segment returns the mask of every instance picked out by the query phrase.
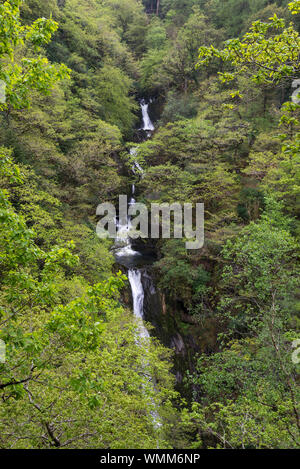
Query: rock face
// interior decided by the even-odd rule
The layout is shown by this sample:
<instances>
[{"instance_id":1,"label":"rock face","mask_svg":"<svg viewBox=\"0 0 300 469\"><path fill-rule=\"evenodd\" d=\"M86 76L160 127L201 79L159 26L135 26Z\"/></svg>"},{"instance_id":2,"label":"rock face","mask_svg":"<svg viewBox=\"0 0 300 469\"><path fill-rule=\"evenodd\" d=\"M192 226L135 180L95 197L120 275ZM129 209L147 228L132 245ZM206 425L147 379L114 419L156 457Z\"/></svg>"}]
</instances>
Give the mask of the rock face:
<instances>
[{"instance_id":1,"label":"rock face","mask_svg":"<svg viewBox=\"0 0 300 469\"><path fill-rule=\"evenodd\" d=\"M156 288L153 281L153 276L151 271L151 267L147 266L142 271L142 281L145 293L144 306L145 320L152 324L154 327L150 334L160 339L161 342L167 347L174 350L173 363L173 373L175 374L178 386L180 389L184 373L189 369L191 364L189 358L189 354L185 342L186 338L184 338L178 329L178 319L176 311L168 306L165 299L165 295Z\"/></svg>"},{"instance_id":2,"label":"rock face","mask_svg":"<svg viewBox=\"0 0 300 469\"><path fill-rule=\"evenodd\" d=\"M171 347L175 349L175 353L178 355L180 354L184 356L186 355L186 351L184 341L183 343L183 339L179 333L176 334L176 335L172 337L171 342Z\"/></svg>"},{"instance_id":3,"label":"rock face","mask_svg":"<svg viewBox=\"0 0 300 469\"><path fill-rule=\"evenodd\" d=\"M152 266L148 265L142 268L142 282L145 294L144 303L144 310L145 320L153 325L154 329L149 333L156 337L167 347L174 351L173 360L173 372L176 377L178 390L187 398L192 397L186 393L188 389L184 386L183 379L188 370L193 370L196 355L200 353L209 353L216 348L217 324L215 318L208 318L204 321L200 323L186 313L181 304L169 298L154 285L155 274Z\"/></svg>"}]
</instances>

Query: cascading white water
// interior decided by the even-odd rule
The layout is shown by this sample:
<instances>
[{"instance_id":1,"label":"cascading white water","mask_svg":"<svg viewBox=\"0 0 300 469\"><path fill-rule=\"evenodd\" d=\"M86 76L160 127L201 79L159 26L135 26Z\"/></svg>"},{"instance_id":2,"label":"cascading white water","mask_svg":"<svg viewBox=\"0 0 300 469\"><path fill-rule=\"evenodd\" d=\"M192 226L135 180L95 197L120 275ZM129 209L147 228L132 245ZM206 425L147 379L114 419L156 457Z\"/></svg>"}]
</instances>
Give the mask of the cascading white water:
<instances>
[{"instance_id":1,"label":"cascading white water","mask_svg":"<svg viewBox=\"0 0 300 469\"><path fill-rule=\"evenodd\" d=\"M137 170L140 175L142 179L144 174L143 168L142 168L137 160L134 160L133 163L132 170L134 174L137 174ZM132 157L136 157L137 155L137 148L131 148L130 150L130 154ZM133 185L132 188L132 195L134 195L135 191L135 185Z\"/></svg>"},{"instance_id":2,"label":"cascading white water","mask_svg":"<svg viewBox=\"0 0 300 469\"><path fill-rule=\"evenodd\" d=\"M133 299L134 316L143 321L144 315L144 309L143 311L144 303L144 291L142 283L142 275L140 270L130 269L128 273L128 277L131 287ZM141 322L140 329L140 336L143 338L149 338L150 336L148 331Z\"/></svg>"},{"instance_id":3,"label":"cascading white water","mask_svg":"<svg viewBox=\"0 0 300 469\"><path fill-rule=\"evenodd\" d=\"M126 259L129 266L130 260L141 256L140 252L133 250L130 239L129 234L131 227L131 220L129 216L125 223L121 224L120 222L116 221L117 225L117 236L115 246L119 247L115 251L115 255L118 260L122 259ZM143 98L140 103L143 119L143 130L149 132L149 136L155 129L153 125L149 116L148 109L149 106ZM137 160L134 160L132 170L134 174L139 173L141 178L143 177L144 173L143 169ZM135 190L135 186L133 183L132 187L131 198L128 206L133 206L137 202L134 198ZM131 148L130 151L130 155L134 157L137 155L137 148Z\"/></svg>"},{"instance_id":4,"label":"cascading white water","mask_svg":"<svg viewBox=\"0 0 300 469\"><path fill-rule=\"evenodd\" d=\"M151 132L155 130L154 126L150 118L149 113L149 104L146 103L145 100L141 100L140 106L141 106L143 121L143 126L142 130L148 131L152 131Z\"/></svg>"},{"instance_id":5,"label":"cascading white water","mask_svg":"<svg viewBox=\"0 0 300 469\"><path fill-rule=\"evenodd\" d=\"M135 317L140 321L139 328L139 334L140 338L145 339L150 339L150 335L147 329L143 324L144 314L144 291L142 281L142 274L140 270L130 269L128 273L128 277L131 287L133 299L133 303L134 313ZM159 415L155 409L155 404L154 406L154 410L151 411L151 413L155 427L158 429L162 426ZM153 384L150 372L148 375L149 380L154 389L154 384ZM145 363L146 372L147 374L147 363ZM147 344L143 344L143 345L147 347ZM158 447L159 449L159 442Z\"/></svg>"},{"instance_id":6,"label":"cascading white water","mask_svg":"<svg viewBox=\"0 0 300 469\"><path fill-rule=\"evenodd\" d=\"M128 276L132 291L134 310L134 315L138 318L142 320L144 317L143 307L144 303L144 292L142 282L142 274L140 269L129 269ZM126 223L121 224L119 221L117 224L118 231L117 232L116 245L122 245L114 252L117 258L124 256L128 257L132 256L133 257L141 255L138 251L133 250L130 238L131 218L128 216ZM148 111L149 104L143 99L140 102L143 119L143 130L149 131L151 132L155 130L154 126L151 121ZM142 178L144 170L135 159L132 170L135 175L137 170L138 170ZM133 206L137 203L134 197L135 193L135 186L133 183L132 188L129 206ZM132 148L129 154L133 157L137 155L137 148ZM145 327L145 337L150 337L148 332Z\"/></svg>"},{"instance_id":7,"label":"cascading white water","mask_svg":"<svg viewBox=\"0 0 300 469\"><path fill-rule=\"evenodd\" d=\"M131 243L130 239L129 234L131 227L131 220L128 216L126 221L122 223L116 220L117 230L117 236L115 241L115 245L117 248L115 251L115 256L117 260L127 259L129 265L131 259L141 256L141 254L133 249ZM135 187L136 186L132 185L132 195L129 202L128 206L133 206L136 202L133 196L135 191Z\"/></svg>"},{"instance_id":8,"label":"cascading white water","mask_svg":"<svg viewBox=\"0 0 300 469\"><path fill-rule=\"evenodd\" d=\"M144 296L144 292L141 280L141 272L138 270L134 270L132 268L129 272L128 277L131 285L133 296L133 300L134 312L135 316L141 319L143 319L143 314Z\"/></svg>"},{"instance_id":9,"label":"cascading white water","mask_svg":"<svg viewBox=\"0 0 300 469\"><path fill-rule=\"evenodd\" d=\"M134 315L137 319L139 324L139 337L137 337L137 343L139 343L139 339L145 339L140 342L142 347L147 347L147 342L150 338L150 334L145 326L143 321L144 317L144 290L142 280L142 270L128 266L136 264L136 260L143 255L133 249L130 238L131 219L129 216L125 223L117 222L117 236L115 244L115 256L118 261L129 268L128 273L128 277L131 287L133 302ZM148 105L143 99L140 104L143 117L143 130L147 131L149 136L155 130L148 113ZM133 166L132 170L134 174L139 174L142 179L144 172L138 161L134 160ZM158 429L161 425L160 419L154 404L154 409L151 413L155 427ZM135 186L133 183L129 206L134 206L136 202L134 197L135 193ZM132 148L130 151L131 157L137 155L137 148ZM149 381L154 390L154 385L151 374L149 373ZM145 360L145 365L146 375L148 365Z\"/></svg>"}]
</instances>

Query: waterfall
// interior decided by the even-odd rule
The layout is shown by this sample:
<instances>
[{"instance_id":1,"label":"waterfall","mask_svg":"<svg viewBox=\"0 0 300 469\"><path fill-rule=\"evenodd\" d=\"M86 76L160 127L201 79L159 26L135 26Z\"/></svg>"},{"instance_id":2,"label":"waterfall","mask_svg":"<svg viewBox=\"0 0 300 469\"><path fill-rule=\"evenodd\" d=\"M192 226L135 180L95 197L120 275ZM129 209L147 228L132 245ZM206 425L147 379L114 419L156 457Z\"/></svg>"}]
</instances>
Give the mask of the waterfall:
<instances>
[{"instance_id":1,"label":"waterfall","mask_svg":"<svg viewBox=\"0 0 300 469\"><path fill-rule=\"evenodd\" d=\"M144 304L144 291L142 283L142 275L140 270L130 269L128 273L128 277L131 287L133 299L133 303L134 313L135 317L143 321L144 316L144 312L143 308ZM149 338L150 336L148 331L141 321L140 332L140 336L143 338Z\"/></svg>"},{"instance_id":2,"label":"waterfall","mask_svg":"<svg viewBox=\"0 0 300 469\"><path fill-rule=\"evenodd\" d=\"M144 316L143 305L144 307L144 292L142 282L142 275L141 270L130 267L135 265L137 260L142 257L142 254L134 250L132 246L129 234L131 226L131 220L128 216L126 222L123 221L123 224L116 220L117 228L117 237L115 243L115 254L116 260L124 265L128 268L128 278L131 286L134 310L134 314L138 319L143 320ZM148 105L143 98L140 103L144 125L143 130L153 131L154 127L148 113ZM132 170L134 174L139 174L142 179L144 171L136 159L134 160ZM130 208L136 204L135 195L135 184L132 184L129 206ZM147 329L143 326L141 326L141 337L150 337ZM136 147L135 148L130 149L130 156L135 157L138 151Z\"/></svg>"},{"instance_id":3,"label":"waterfall","mask_svg":"<svg viewBox=\"0 0 300 469\"><path fill-rule=\"evenodd\" d=\"M134 160L132 168L133 173L136 174L138 169L139 174L140 174L142 178L144 174L143 168L142 168L137 160ZM130 150L130 154L133 158L134 157L137 155L137 148L131 148ZM133 185L132 188L132 193L134 196L135 190L135 185Z\"/></svg>"},{"instance_id":4,"label":"waterfall","mask_svg":"<svg viewBox=\"0 0 300 469\"><path fill-rule=\"evenodd\" d=\"M141 279L141 271L139 270L135 270L131 269L130 268L128 277L129 279L132 290L133 298L134 311L134 315L138 318L143 319L144 314L143 313L144 297L144 293L142 284Z\"/></svg>"},{"instance_id":5,"label":"waterfall","mask_svg":"<svg viewBox=\"0 0 300 469\"><path fill-rule=\"evenodd\" d=\"M141 257L141 253L133 249L130 240L129 234L131 227L131 221L129 216L126 222L122 224L116 220L117 230L117 236L115 244L115 257L119 262L128 267L132 264L135 264L136 258ZM149 116L148 110L149 106L143 98L140 103L143 119L143 130L149 131L148 136L150 136L155 129ZM137 160L134 160L132 170L134 174L139 174L142 179L145 172ZM130 197L129 206L133 206L136 202L134 197L135 193L135 186L133 183ZM136 148L130 148L130 154L133 158L137 155L138 149Z\"/></svg>"},{"instance_id":6,"label":"waterfall","mask_svg":"<svg viewBox=\"0 0 300 469\"><path fill-rule=\"evenodd\" d=\"M121 222L116 219L117 231L117 237L115 241L115 257L118 262L128 268L128 277L131 287L133 302L133 311L139 326L139 335L137 338L137 343L144 347L147 347L147 342L150 338L150 334L145 326L143 321L144 317L144 290L142 280L142 270L136 266L143 262L143 255L139 252L134 250L132 246L131 240L129 235L131 226L131 218L128 216L126 221ZM143 130L147 131L148 138L155 130L148 113L148 104L142 99L140 103L143 119ZM142 179L144 172L137 160L134 160L132 170L133 174L139 174ZM151 413L156 430L160 428L161 424L159 416L156 410L152 410ZM131 193L128 207L136 205L135 194L135 184L132 184ZM149 378L149 381L155 390L155 386L151 374L147 372L148 363L145 360L145 371ZM138 148L132 148L129 154L133 157L137 156Z\"/></svg>"},{"instance_id":7,"label":"waterfall","mask_svg":"<svg viewBox=\"0 0 300 469\"><path fill-rule=\"evenodd\" d=\"M139 334L140 338L145 339L149 339L150 335L143 323L144 313L144 291L142 283L142 274L140 270L130 269L128 273L128 277L131 287L132 291L133 301L134 314L136 318L140 321ZM151 412L151 414L155 428L158 429L162 426L158 412L155 409L155 405L153 401L154 408ZM145 361L145 370L151 385L155 389L151 374L147 372L147 368L148 364ZM159 450L159 441L157 447Z\"/></svg>"},{"instance_id":8,"label":"waterfall","mask_svg":"<svg viewBox=\"0 0 300 469\"><path fill-rule=\"evenodd\" d=\"M149 111L148 113L149 106L144 99L142 100L141 100L140 104L142 112L143 122L143 126L142 130L149 131L153 132L155 129L153 124L149 116Z\"/></svg>"}]
</instances>

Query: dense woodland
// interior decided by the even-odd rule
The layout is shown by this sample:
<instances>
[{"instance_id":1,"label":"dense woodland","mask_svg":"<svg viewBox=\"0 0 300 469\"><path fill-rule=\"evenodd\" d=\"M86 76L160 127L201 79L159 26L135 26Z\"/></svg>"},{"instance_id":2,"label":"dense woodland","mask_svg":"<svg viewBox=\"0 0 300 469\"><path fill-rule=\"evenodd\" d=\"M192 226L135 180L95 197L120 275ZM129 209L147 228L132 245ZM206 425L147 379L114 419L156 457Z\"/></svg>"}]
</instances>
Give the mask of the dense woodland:
<instances>
[{"instance_id":1,"label":"dense woodland","mask_svg":"<svg viewBox=\"0 0 300 469\"><path fill-rule=\"evenodd\" d=\"M300 77L300 1L267 0L0 0L0 80L5 83L6 100L0 102L0 338L6 345L6 361L0 364L0 448L112 448L194 448L275 449L300 448L299 367L292 343L299 338L300 136L297 91L291 84ZM135 178L140 202L205 202L205 244L203 250L186 251L184 240L159 240L156 244L157 260L151 268L168 315L175 316L179 333L193 340L195 351L178 389L172 366L175 352L162 345L153 333L150 344L135 340L138 326L127 300L128 280L113 258L111 240L100 240L96 234L96 207L100 202L115 201L128 190L130 161L128 149L134 145L140 118L138 101L142 97L154 98L153 114L156 130L151 138L139 144L136 157L145 170L144 178ZM153 413L158 413L162 425L154 425ZM155 388L145 370L145 362L155 383Z\"/></svg>"}]
</instances>

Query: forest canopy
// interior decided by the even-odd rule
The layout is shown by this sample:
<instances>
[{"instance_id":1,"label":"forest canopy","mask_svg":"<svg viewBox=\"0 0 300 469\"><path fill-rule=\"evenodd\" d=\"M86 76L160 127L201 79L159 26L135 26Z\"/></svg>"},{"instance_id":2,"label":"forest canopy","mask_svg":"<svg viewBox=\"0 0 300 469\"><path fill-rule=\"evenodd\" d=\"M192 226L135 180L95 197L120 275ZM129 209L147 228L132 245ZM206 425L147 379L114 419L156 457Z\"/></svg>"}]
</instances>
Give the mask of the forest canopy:
<instances>
[{"instance_id":1,"label":"forest canopy","mask_svg":"<svg viewBox=\"0 0 300 469\"><path fill-rule=\"evenodd\" d=\"M299 376L299 323L300 301L299 272L300 202L300 1L267 0L0 0L0 448L5 449L206 449L297 449L300 442ZM127 270L115 260L113 241L96 237L96 205L105 202L116 203L120 194L129 194L132 190L139 203L205 203L205 244L201 250L188 251L182 239L158 239L142 246L156 253L150 266L145 267L145 307L153 311L146 318L150 337L142 337L134 309ZM149 135L141 127L141 103L146 103L155 128ZM131 169L133 163L142 165L143 173Z\"/></svg>"}]
</instances>

